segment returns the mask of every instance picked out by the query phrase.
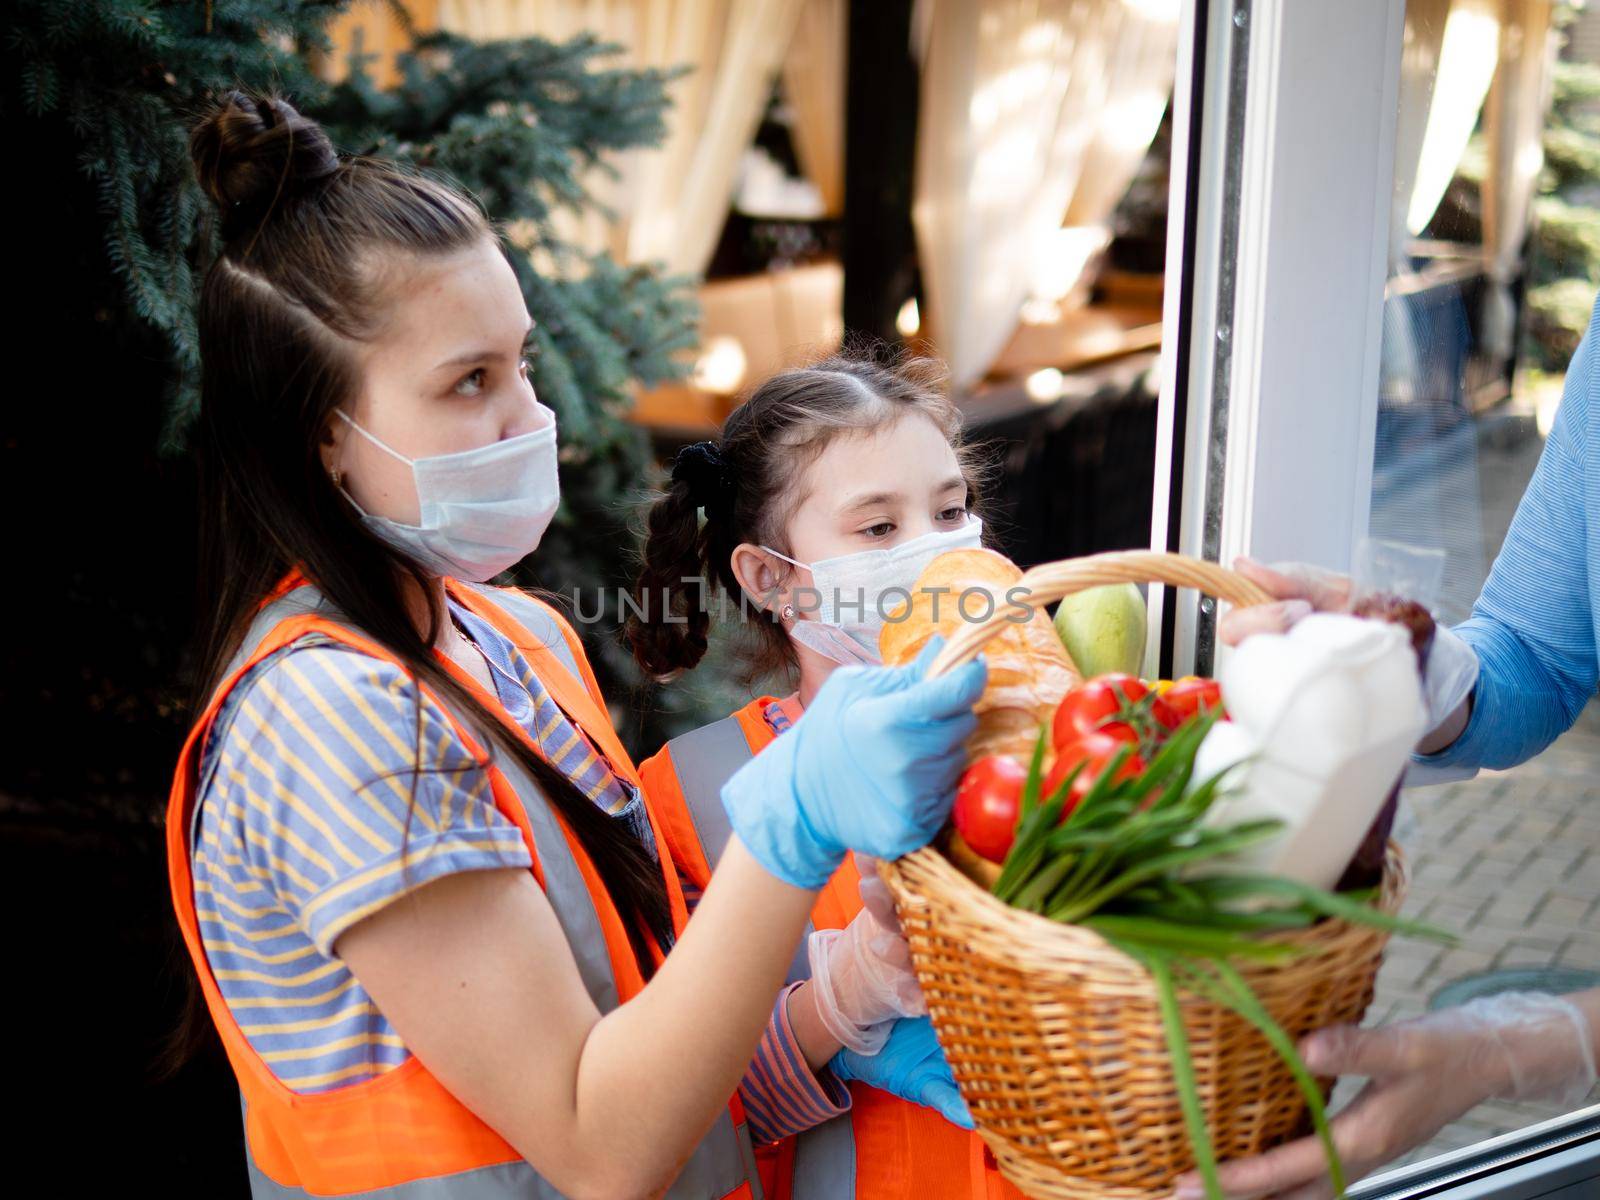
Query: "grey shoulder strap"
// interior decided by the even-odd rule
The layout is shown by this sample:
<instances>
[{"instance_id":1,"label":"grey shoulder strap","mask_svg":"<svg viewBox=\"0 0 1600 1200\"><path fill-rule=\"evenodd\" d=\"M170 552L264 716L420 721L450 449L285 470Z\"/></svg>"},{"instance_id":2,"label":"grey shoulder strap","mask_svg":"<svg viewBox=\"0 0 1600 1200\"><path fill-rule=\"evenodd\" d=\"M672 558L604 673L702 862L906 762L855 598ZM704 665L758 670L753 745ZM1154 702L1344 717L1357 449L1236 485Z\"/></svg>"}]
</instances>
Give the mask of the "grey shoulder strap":
<instances>
[{"instance_id":1,"label":"grey shoulder strap","mask_svg":"<svg viewBox=\"0 0 1600 1200\"><path fill-rule=\"evenodd\" d=\"M799 1133L796 1139L792 1176L792 1195L795 1200L854 1200L857 1169L852 1119L848 1112Z\"/></svg>"},{"instance_id":2,"label":"grey shoulder strap","mask_svg":"<svg viewBox=\"0 0 1600 1200\"><path fill-rule=\"evenodd\" d=\"M593 899L542 788L512 755L496 754L496 763L517 793L529 821L544 877L544 890L561 925L587 991L602 1014L611 1012L620 1001L602 926Z\"/></svg>"},{"instance_id":3,"label":"grey shoulder strap","mask_svg":"<svg viewBox=\"0 0 1600 1200\"><path fill-rule=\"evenodd\" d=\"M720 796L723 785L754 756L738 718L732 715L670 740L666 747L706 863L714 871L733 832ZM785 978L791 983L810 977L807 941L815 928L809 920Z\"/></svg>"},{"instance_id":4,"label":"grey shoulder strap","mask_svg":"<svg viewBox=\"0 0 1600 1200\"><path fill-rule=\"evenodd\" d=\"M340 613L314 586L308 584L294 589L278 597L262 607L251 621L222 674L223 681L229 678L254 654L261 643L280 622L293 616L315 612L331 620L342 620ZM202 805L196 802L191 808L188 836L191 855L197 842ZM226 736L227 725L238 715L236 706L225 724L207 731L205 745ZM196 795L204 794L208 772L197 781ZM264 661L271 661L282 654L281 649ZM309 636L304 642L296 641L296 645L311 644ZM212 760L208 765L214 769L215 764ZM252 671L253 679L260 671ZM250 686L247 680L242 686Z\"/></svg>"},{"instance_id":5,"label":"grey shoulder strap","mask_svg":"<svg viewBox=\"0 0 1600 1200\"><path fill-rule=\"evenodd\" d=\"M730 716L669 740L666 747L687 806L705 859L714 871L731 835L731 826L720 798L721 787L746 763L754 758L738 718Z\"/></svg>"},{"instance_id":6,"label":"grey shoulder strap","mask_svg":"<svg viewBox=\"0 0 1600 1200\"><path fill-rule=\"evenodd\" d=\"M287 618L308 613L316 613L331 620L343 621L342 613L314 586L308 584L296 588L278 597L261 608L247 628L238 648L230 660L223 674L224 679L232 675L253 653L274 627Z\"/></svg>"}]
</instances>

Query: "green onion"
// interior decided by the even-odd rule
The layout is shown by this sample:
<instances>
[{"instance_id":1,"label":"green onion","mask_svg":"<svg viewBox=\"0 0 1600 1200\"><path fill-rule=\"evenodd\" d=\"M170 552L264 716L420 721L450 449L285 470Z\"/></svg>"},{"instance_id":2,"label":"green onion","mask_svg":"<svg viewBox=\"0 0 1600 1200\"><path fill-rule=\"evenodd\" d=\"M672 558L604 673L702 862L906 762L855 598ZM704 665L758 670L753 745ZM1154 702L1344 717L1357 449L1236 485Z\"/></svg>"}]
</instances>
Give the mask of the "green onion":
<instances>
[{"instance_id":1,"label":"green onion","mask_svg":"<svg viewBox=\"0 0 1600 1200\"><path fill-rule=\"evenodd\" d=\"M1307 1102L1316 1134L1323 1145L1327 1161L1330 1181L1339 1200L1345 1196L1346 1184L1342 1165L1327 1118L1321 1090L1298 1053L1292 1041L1261 1004L1244 979L1226 961L1215 961L1209 964L1221 986L1212 981L1198 964L1184 964L1192 990L1235 1012L1257 1028L1289 1069Z\"/></svg>"},{"instance_id":2,"label":"green onion","mask_svg":"<svg viewBox=\"0 0 1600 1200\"><path fill-rule=\"evenodd\" d=\"M1254 897L1283 896L1297 901L1321 914L1394 932L1451 945L1458 941L1456 935L1439 927L1389 914L1349 894L1334 893L1287 878L1261 875L1219 877L1226 883L1237 887L1236 895ZM1203 881L1215 886L1216 880Z\"/></svg>"},{"instance_id":3,"label":"green onion","mask_svg":"<svg viewBox=\"0 0 1600 1200\"><path fill-rule=\"evenodd\" d=\"M1140 917L1099 914L1084 919L1081 923L1118 945L1133 941L1150 948L1203 956L1232 956L1267 962L1280 962L1295 957L1302 949L1289 943L1263 941L1235 936L1221 931Z\"/></svg>"},{"instance_id":4,"label":"green onion","mask_svg":"<svg viewBox=\"0 0 1600 1200\"><path fill-rule=\"evenodd\" d=\"M1024 788L1020 799L1019 823L1029 815L1038 803L1041 784L1042 764L1049 737L1050 726L1042 725L1036 739Z\"/></svg>"},{"instance_id":5,"label":"green onion","mask_svg":"<svg viewBox=\"0 0 1600 1200\"><path fill-rule=\"evenodd\" d=\"M1072 923L1092 913L1107 901L1139 882L1177 870L1191 863L1233 852L1266 839L1279 831L1283 823L1276 821L1246 822L1221 833L1197 832L1191 843L1132 865L1117 878L1064 908L1061 914L1052 914L1056 919Z\"/></svg>"},{"instance_id":6,"label":"green onion","mask_svg":"<svg viewBox=\"0 0 1600 1200\"><path fill-rule=\"evenodd\" d=\"M1056 794L1022 818L1014 841L992 890L1000 899L1007 900L1038 866L1046 850L1045 836L1057 825L1063 801L1060 789ZM1069 786L1083 764L1079 764L1064 783L1063 789ZM1032 774L1036 775L1040 764L1036 758Z\"/></svg>"},{"instance_id":7,"label":"green onion","mask_svg":"<svg viewBox=\"0 0 1600 1200\"><path fill-rule=\"evenodd\" d=\"M1167 957L1162 953L1129 944L1119 947L1133 959L1143 964L1152 977L1168 1045L1175 1087L1197 1165L1210 1198L1222 1200L1223 1196L1217 1170L1215 1151L1206 1122L1175 984Z\"/></svg>"}]
</instances>

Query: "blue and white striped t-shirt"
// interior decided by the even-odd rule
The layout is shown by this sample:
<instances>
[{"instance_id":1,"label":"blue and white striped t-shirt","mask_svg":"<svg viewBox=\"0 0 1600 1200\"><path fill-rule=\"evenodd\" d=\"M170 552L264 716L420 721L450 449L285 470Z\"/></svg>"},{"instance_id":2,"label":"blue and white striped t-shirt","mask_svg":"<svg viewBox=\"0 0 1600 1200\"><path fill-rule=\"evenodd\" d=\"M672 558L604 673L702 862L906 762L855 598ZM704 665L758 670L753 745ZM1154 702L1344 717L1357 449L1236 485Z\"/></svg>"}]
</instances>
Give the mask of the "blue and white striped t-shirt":
<instances>
[{"instance_id":1,"label":"blue and white striped t-shirt","mask_svg":"<svg viewBox=\"0 0 1600 1200\"><path fill-rule=\"evenodd\" d=\"M424 699L401 669L320 635L308 635L262 660L226 696L202 753L193 873L197 916L207 960L246 1039L285 1086L302 1093L330 1091L382 1074L410 1059L409 1051L332 948L342 931L423 883L458 871L532 865L518 830L494 805L487 775L473 761L440 707ZM586 737L564 716L523 655L492 625L450 600L450 614L485 654L502 704L573 784L626 825L652 855L658 854L641 793L614 772ZM788 987L776 999L766 1031L739 1089L755 1141L772 1142L848 1111L850 1093L830 1075L811 1073L787 1015ZM419 716L423 772L412 774Z\"/></svg>"},{"instance_id":2,"label":"blue and white striped t-shirt","mask_svg":"<svg viewBox=\"0 0 1600 1200\"><path fill-rule=\"evenodd\" d=\"M328 1090L386 1072L411 1057L408 1050L332 947L341 932L424 882L460 871L532 865L518 829L493 803L487 772L478 767L437 704L425 699L400 667L314 634L283 648L253 667L224 700L203 752L193 868L198 922L209 964L247 1040L281 1081L299 1093ZM655 848L637 789L618 777L554 702L523 656L493 626L450 600L451 615L489 660L500 701L578 787ZM419 734L423 771L412 772Z\"/></svg>"}]
</instances>

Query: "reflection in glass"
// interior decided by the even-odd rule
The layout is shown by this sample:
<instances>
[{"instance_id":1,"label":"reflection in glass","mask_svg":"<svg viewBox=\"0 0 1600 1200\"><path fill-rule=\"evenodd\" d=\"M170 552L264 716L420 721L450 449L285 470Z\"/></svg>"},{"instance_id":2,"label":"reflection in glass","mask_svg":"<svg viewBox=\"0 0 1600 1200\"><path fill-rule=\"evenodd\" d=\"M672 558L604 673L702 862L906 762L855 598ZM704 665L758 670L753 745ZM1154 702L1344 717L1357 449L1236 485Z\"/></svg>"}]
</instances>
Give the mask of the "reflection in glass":
<instances>
[{"instance_id":1,"label":"reflection in glass","mask_svg":"<svg viewBox=\"0 0 1600 1200\"><path fill-rule=\"evenodd\" d=\"M1408 0L1398 104L1388 280L1385 291L1369 533L1376 537L1444 553L1442 576L1433 604L1441 620L1455 624L1468 616L1538 459L1574 341L1550 333L1552 294L1581 293L1584 322L1600 281L1600 209L1600 180L1577 181L1562 122L1600 133L1594 110L1567 104L1577 46L1600 45L1600 14L1545 0ZM1592 706L1552 749L1512 771L1410 792L1395 831L1410 857L1413 881L1405 912L1459 932L1462 945L1448 951L1396 951L1381 972L1371 1019L1395 1021L1485 990L1544 986L1600 966L1600 949L1584 929L1600 870L1582 832L1593 806L1587 780L1600 756L1600 714ZM1420 1160L1558 1115L1548 1107L1494 1102L1479 1106L1408 1157ZM1586 261L1571 250L1583 245L1579 213L1586 213L1595 249Z\"/></svg>"}]
</instances>

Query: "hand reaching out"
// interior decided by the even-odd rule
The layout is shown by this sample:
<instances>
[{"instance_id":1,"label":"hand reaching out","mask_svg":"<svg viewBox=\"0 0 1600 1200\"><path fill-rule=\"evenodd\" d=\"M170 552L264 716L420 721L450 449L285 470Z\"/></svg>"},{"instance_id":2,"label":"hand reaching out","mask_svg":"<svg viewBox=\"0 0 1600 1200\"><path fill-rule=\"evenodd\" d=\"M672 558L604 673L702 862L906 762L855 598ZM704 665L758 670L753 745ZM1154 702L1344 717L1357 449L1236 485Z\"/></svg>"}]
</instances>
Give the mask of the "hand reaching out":
<instances>
[{"instance_id":1,"label":"hand reaching out","mask_svg":"<svg viewBox=\"0 0 1600 1200\"><path fill-rule=\"evenodd\" d=\"M1371 1080L1357 1098L1331 1121L1331 1130L1348 1179L1353 1181L1432 1138L1442 1127L1486 1099L1546 1099L1573 1106L1584 1098L1597 1080L1593 1012L1600 1010L1599 990L1563 997L1534 993L1506 993L1482 998L1418 1018L1369 1029L1338 1025L1309 1035L1299 1047L1307 1066L1317 1075L1359 1075ZM1229 1200L1331 1200L1334 1194L1321 1142L1313 1136L1219 1167L1219 1179ZM1176 1200L1200 1200L1204 1193L1198 1177L1192 1173L1179 1179Z\"/></svg>"},{"instance_id":2,"label":"hand reaching out","mask_svg":"<svg viewBox=\"0 0 1600 1200\"><path fill-rule=\"evenodd\" d=\"M1236 645L1246 637L1262 632L1281 633L1312 612L1349 612L1353 599L1352 578L1310 564L1284 563L1269 566L1242 555L1234 561L1234 570L1264 589L1275 598L1272 603L1244 608L1233 608L1218 624L1218 636L1225 645Z\"/></svg>"}]
</instances>

